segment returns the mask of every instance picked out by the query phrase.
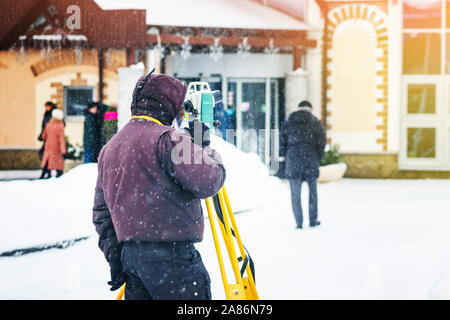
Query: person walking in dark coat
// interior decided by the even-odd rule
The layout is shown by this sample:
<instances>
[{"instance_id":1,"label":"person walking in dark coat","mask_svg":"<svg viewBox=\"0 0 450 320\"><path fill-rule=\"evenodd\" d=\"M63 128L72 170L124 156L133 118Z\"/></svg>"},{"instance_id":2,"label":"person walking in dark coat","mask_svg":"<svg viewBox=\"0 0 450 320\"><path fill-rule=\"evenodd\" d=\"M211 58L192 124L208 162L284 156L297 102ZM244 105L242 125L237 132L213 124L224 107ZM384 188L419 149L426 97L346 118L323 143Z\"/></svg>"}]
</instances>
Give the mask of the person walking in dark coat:
<instances>
[{"instance_id":1,"label":"person walking in dark coat","mask_svg":"<svg viewBox=\"0 0 450 320\"><path fill-rule=\"evenodd\" d=\"M99 136L101 132L98 125L98 113L99 111L96 103L89 103L87 110L85 110L84 128L83 135L84 157L84 163L88 163L95 162L95 153L97 146L98 141L100 140Z\"/></svg>"},{"instance_id":2,"label":"person walking in dark coat","mask_svg":"<svg viewBox=\"0 0 450 320\"><path fill-rule=\"evenodd\" d=\"M184 83L167 75L150 75L140 78L134 90L131 108L132 118L104 147L100 153L93 211L93 222L99 237L99 245L110 265L111 277L111 290L116 290L126 282L125 299L211 299L209 275L194 244L202 240L204 229L204 219L201 206L201 199L216 195L224 183L226 172L219 155L203 141L202 146L194 144L193 138L188 134L170 126L182 108L187 89Z\"/></svg>"},{"instance_id":3,"label":"person walking in dark coat","mask_svg":"<svg viewBox=\"0 0 450 320\"><path fill-rule=\"evenodd\" d=\"M50 101L47 101L45 104L45 110L42 121L41 126L41 130L40 134L38 138L39 141L43 141L42 135L44 131L46 124L51 120L52 116L52 111L57 108L56 104Z\"/></svg>"},{"instance_id":4,"label":"person walking in dark coat","mask_svg":"<svg viewBox=\"0 0 450 320\"><path fill-rule=\"evenodd\" d=\"M317 180L319 176L319 172L320 162L323 156L326 143L326 135L322 124L312 113L312 105L307 101L302 101L299 105L300 110L291 114L289 118L283 125L281 133L280 154L285 157L285 176L290 180L291 196L292 206L297 226L301 230L303 223L303 217L301 201L301 190L303 182L307 181L309 188L309 218L310 226L313 227L320 225L318 218Z\"/></svg>"},{"instance_id":5,"label":"person walking in dark coat","mask_svg":"<svg viewBox=\"0 0 450 320\"><path fill-rule=\"evenodd\" d=\"M101 151L106 142L106 140L104 130L104 121L105 121L104 117L106 112L108 108L108 106L104 104L98 102L94 102L95 105L96 103L97 108L97 112L95 115L95 119L96 131L95 138L96 140L94 145L93 158L93 162L98 162L98 158Z\"/></svg>"}]
</instances>

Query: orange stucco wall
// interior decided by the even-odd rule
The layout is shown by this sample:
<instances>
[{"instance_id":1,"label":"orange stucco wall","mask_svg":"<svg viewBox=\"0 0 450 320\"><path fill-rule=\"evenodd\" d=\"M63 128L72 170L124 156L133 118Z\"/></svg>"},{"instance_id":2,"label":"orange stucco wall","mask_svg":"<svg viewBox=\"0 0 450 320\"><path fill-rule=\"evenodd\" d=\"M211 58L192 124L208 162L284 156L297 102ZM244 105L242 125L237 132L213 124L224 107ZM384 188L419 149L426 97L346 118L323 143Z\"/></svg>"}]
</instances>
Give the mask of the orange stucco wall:
<instances>
[{"instance_id":1,"label":"orange stucco wall","mask_svg":"<svg viewBox=\"0 0 450 320\"><path fill-rule=\"evenodd\" d=\"M44 102L50 100L57 103L55 98L57 88L50 84L55 83L60 83L64 86L69 85L78 78L87 81L87 85L95 86L94 97L98 96L97 88L98 82L98 68L96 60L96 52L92 50L83 50L83 64L75 64L73 49L57 51L42 58L40 50L27 50L26 61L21 61L17 51L0 51L0 148L19 147L39 147L40 143L36 138L40 131L40 125L44 111ZM110 51L107 56L108 66L104 73L104 80L107 84L104 93L106 97L104 101L107 104L117 103L117 67L124 66L126 62L125 53L121 51ZM83 127L82 122L73 122L67 121L66 134L71 142L80 143ZM63 108L62 104L57 107ZM33 66L35 72L31 71Z\"/></svg>"}]
</instances>

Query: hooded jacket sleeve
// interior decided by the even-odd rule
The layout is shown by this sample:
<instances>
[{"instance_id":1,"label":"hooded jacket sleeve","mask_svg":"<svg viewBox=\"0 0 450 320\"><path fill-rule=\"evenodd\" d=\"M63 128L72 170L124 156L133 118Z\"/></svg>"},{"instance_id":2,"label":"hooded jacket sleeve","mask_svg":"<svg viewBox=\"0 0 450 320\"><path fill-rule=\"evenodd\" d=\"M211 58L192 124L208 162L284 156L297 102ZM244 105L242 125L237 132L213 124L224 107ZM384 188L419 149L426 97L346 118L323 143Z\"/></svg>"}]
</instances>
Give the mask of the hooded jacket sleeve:
<instances>
[{"instance_id":1,"label":"hooded jacket sleeve","mask_svg":"<svg viewBox=\"0 0 450 320\"><path fill-rule=\"evenodd\" d=\"M110 212L106 204L101 184L100 173L100 168L96 185L95 192L93 212L93 221L96 231L99 235L99 239L98 246L103 252L106 259L110 264L115 263L120 263L121 248L121 244L118 243Z\"/></svg>"},{"instance_id":2,"label":"hooded jacket sleeve","mask_svg":"<svg viewBox=\"0 0 450 320\"><path fill-rule=\"evenodd\" d=\"M186 134L176 131L164 133L161 137L158 143L158 151L164 171L174 179L179 184L182 189L191 193L194 197L202 199L216 195L223 185L226 177L226 171L220 156L218 152L208 147L203 148L195 144L190 136Z\"/></svg>"},{"instance_id":3,"label":"hooded jacket sleeve","mask_svg":"<svg viewBox=\"0 0 450 320\"><path fill-rule=\"evenodd\" d=\"M48 135L47 133L48 129L47 131L44 127L44 130L42 134L42 139L45 141L46 140Z\"/></svg>"}]
</instances>

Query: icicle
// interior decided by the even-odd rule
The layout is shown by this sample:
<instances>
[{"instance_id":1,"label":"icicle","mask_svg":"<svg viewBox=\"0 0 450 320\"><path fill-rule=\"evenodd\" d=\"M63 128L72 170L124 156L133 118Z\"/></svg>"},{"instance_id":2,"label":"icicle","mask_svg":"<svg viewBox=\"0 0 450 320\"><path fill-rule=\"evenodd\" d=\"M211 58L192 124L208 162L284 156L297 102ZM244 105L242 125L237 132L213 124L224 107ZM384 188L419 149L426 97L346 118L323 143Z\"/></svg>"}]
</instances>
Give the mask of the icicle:
<instances>
[{"instance_id":1,"label":"icicle","mask_svg":"<svg viewBox=\"0 0 450 320\"><path fill-rule=\"evenodd\" d=\"M161 60L164 59L165 55L165 49L162 45L161 40L161 38L159 34L157 34L157 44L156 49L158 50L159 54Z\"/></svg>"},{"instance_id":2,"label":"icicle","mask_svg":"<svg viewBox=\"0 0 450 320\"><path fill-rule=\"evenodd\" d=\"M187 60L188 56L189 58L191 54L190 50L191 52L192 47L189 43L189 37L184 37L184 44L181 45L181 49L182 48L180 53L181 57L185 60Z\"/></svg>"},{"instance_id":3,"label":"icicle","mask_svg":"<svg viewBox=\"0 0 450 320\"><path fill-rule=\"evenodd\" d=\"M111 50L112 49L108 48L105 53L105 67L106 67L110 64L112 60L111 55Z\"/></svg>"},{"instance_id":4,"label":"icicle","mask_svg":"<svg viewBox=\"0 0 450 320\"><path fill-rule=\"evenodd\" d=\"M74 51L75 55L75 58L77 65L81 65L83 62L83 53L82 49L81 44L77 41L75 45Z\"/></svg>"},{"instance_id":5,"label":"icicle","mask_svg":"<svg viewBox=\"0 0 450 320\"><path fill-rule=\"evenodd\" d=\"M50 61L50 57L52 50L50 39L48 39L47 42L46 50L46 54L47 60L46 58L47 65Z\"/></svg>"},{"instance_id":6,"label":"icicle","mask_svg":"<svg viewBox=\"0 0 450 320\"><path fill-rule=\"evenodd\" d=\"M19 64L23 65L24 64L28 61L27 56L27 54L25 50L24 42L27 36L23 35L19 37L20 45L19 51L17 52L16 53L16 60Z\"/></svg>"}]
</instances>

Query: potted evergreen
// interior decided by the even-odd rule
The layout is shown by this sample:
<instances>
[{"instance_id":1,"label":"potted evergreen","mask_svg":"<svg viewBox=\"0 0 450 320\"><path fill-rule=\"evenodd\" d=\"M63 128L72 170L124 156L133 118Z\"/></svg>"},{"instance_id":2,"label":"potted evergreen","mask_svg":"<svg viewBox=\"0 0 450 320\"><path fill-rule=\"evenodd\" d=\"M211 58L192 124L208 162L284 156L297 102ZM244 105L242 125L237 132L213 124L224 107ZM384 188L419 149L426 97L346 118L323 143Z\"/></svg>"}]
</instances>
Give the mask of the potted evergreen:
<instances>
[{"instance_id":1,"label":"potted evergreen","mask_svg":"<svg viewBox=\"0 0 450 320\"><path fill-rule=\"evenodd\" d=\"M343 160L343 155L339 151L339 145L332 145L334 146L327 145L325 151L323 158L321 162L320 173L318 181L320 182L324 182L339 181L344 175L347 169L347 164Z\"/></svg>"}]
</instances>

